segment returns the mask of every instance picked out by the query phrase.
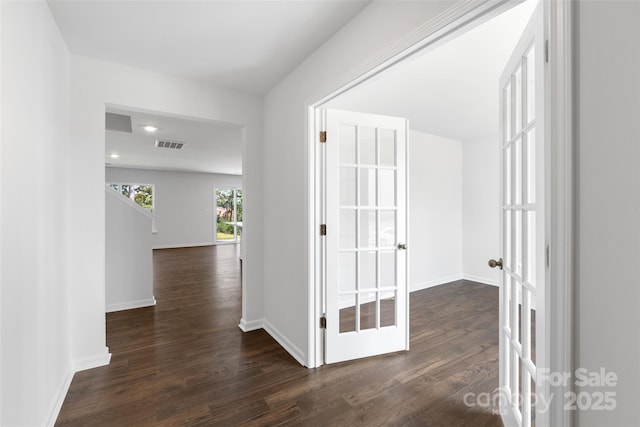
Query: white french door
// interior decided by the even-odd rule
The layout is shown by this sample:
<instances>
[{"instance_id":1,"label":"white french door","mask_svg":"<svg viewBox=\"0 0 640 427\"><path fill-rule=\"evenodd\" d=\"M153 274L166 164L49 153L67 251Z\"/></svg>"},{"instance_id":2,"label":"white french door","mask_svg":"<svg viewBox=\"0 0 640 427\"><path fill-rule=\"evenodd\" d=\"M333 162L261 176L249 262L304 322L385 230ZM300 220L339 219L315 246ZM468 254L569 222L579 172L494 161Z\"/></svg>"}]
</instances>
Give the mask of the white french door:
<instances>
[{"instance_id":1,"label":"white french door","mask_svg":"<svg viewBox=\"0 0 640 427\"><path fill-rule=\"evenodd\" d=\"M549 365L545 340L548 332L545 305L546 281L545 250L545 200L544 85L545 73L542 10L539 5L523 34L500 79L501 125L501 245L502 263L492 263L501 267L500 324L500 362L501 408L505 426L547 426L549 391L547 386L540 381L542 374Z\"/></svg>"},{"instance_id":2,"label":"white french door","mask_svg":"<svg viewBox=\"0 0 640 427\"><path fill-rule=\"evenodd\" d=\"M406 241L407 231L406 191L407 181L406 154L407 120L399 118L335 110L324 110L326 135L324 170L325 186L324 190L326 227L325 248L325 308L326 312L325 363L331 363L402 350L408 350L408 309Z\"/></svg>"}]
</instances>

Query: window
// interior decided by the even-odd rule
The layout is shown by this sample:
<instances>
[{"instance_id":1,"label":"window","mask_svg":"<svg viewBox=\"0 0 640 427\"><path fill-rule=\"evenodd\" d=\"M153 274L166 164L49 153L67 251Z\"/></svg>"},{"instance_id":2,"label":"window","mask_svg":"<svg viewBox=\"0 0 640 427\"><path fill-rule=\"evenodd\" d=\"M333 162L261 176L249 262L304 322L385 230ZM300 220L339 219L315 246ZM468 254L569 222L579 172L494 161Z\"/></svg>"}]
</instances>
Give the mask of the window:
<instances>
[{"instance_id":1,"label":"window","mask_svg":"<svg viewBox=\"0 0 640 427\"><path fill-rule=\"evenodd\" d=\"M153 184L141 184L119 183L108 183L109 186L126 197L131 199L143 208L153 212L154 204L153 193L154 195L154 188Z\"/></svg>"},{"instance_id":2,"label":"window","mask_svg":"<svg viewBox=\"0 0 640 427\"><path fill-rule=\"evenodd\" d=\"M243 198L241 189L225 188L218 188L216 191L216 241L238 241L241 237L243 210Z\"/></svg>"}]
</instances>

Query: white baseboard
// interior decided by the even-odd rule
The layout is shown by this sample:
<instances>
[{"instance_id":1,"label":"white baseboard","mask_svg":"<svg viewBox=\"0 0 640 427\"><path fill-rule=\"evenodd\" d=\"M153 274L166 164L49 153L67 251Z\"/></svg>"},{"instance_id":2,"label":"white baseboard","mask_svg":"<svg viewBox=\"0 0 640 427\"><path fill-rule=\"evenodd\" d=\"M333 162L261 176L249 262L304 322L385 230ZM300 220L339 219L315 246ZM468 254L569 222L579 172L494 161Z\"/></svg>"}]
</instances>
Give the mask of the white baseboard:
<instances>
[{"instance_id":1,"label":"white baseboard","mask_svg":"<svg viewBox=\"0 0 640 427\"><path fill-rule=\"evenodd\" d=\"M296 346L290 341L276 328L267 320L265 318L263 329L270 335L295 359L303 366L306 366L304 361L305 361L304 353Z\"/></svg>"},{"instance_id":2,"label":"white baseboard","mask_svg":"<svg viewBox=\"0 0 640 427\"><path fill-rule=\"evenodd\" d=\"M106 306L106 313L145 307L154 306L156 305L156 301L155 297L151 297L150 299L138 300L124 302L120 303L110 304Z\"/></svg>"},{"instance_id":3,"label":"white baseboard","mask_svg":"<svg viewBox=\"0 0 640 427\"><path fill-rule=\"evenodd\" d=\"M249 321L248 322L243 319L241 319L239 324L238 327L244 332L248 332L260 329L262 329L264 324L264 319Z\"/></svg>"},{"instance_id":4,"label":"white baseboard","mask_svg":"<svg viewBox=\"0 0 640 427\"><path fill-rule=\"evenodd\" d=\"M418 283L414 283L410 285L410 292L418 291L421 290L440 285L464 279L462 275L453 275L449 276L443 277L433 280L426 282Z\"/></svg>"},{"instance_id":5,"label":"white baseboard","mask_svg":"<svg viewBox=\"0 0 640 427\"><path fill-rule=\"evenodd\" d=\"M111 353L109 353L109 349L105 346L104 353L99 355L89 357L81 359L73 359L71 368L73 372L77 372L98 367L108 365L110 362L111 357Z\"/></svg>"},{"instance_id":6,"label":"white baseboard","mask_svg":"<svg viewBox=\"0 0 640 427\"><path fill-rule=\"evenodd\" d=\"M216 244L215 242L203 242L205 243L183 244L174 244L156 245L152 246L152 249L169 249L184 248L197 247L208 246L212 246Z\"/></svg>"},{"instance_id":7,"label":"white baseboard","mask_svg":"<svg viewBox=\"0 0 640 427\"><path fill-rule=\"evenodd\" d=\"M464 280L467 280L476 282L489 285L495 286L499 286L499 284L498 280L477 276L472 275L468 275L464 274Z\"/></svg>"},{"instance_id":8,"label":"white baseboard","mask_svg":"<svg viewBox=\"0 0 640 427\"><path fill-rule=\"evenodd\" d=\"M74 375L74 371L69 367L57 389L56 395L52 401L50 407L48 414L48 418L45 425L50 427L54 426L71 384Z\"/></svg>"}]
</instances>

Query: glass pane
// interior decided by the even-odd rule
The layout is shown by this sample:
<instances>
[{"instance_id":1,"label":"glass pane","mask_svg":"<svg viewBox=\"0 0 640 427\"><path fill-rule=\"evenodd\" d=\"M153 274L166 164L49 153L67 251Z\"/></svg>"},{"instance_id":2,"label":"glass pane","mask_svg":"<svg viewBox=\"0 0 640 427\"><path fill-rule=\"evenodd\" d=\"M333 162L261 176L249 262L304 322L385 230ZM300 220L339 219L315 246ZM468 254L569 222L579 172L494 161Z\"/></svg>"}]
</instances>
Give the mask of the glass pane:
<instances>
[{"instance_id":1,"label":"glass pane","mask_svg":"<svg viewBox=\"0 0 640 427\"><path fill-rule=\"evenodd\" d=\"M380 210L380 239L379 243L380 247L395 247L396 241L396 236L395 232L396 228L395 221L395 211L387 210Z\"/></svg>"},{"instance_id":2,"label":"glass pane","mask_svg":"<svg viewBox=\"0 0 640 427\"><path fill-rule=\"evenodd\" d=\"M361 168L360 171L360 180L359 184L360 188L359 201L360 206L376 206L376 169L370 168Z\"/></svg>"},{"instance_id":3,"label":"glass pane","mask_svg":"<svg viewBox=\"0 0 640 427\"><path fill-rule=\"evenodd\" d=\"M535 127L527 133L527 145L526 149L527 161L526 168L527 166L526 181L527 203L536 203L536 140Z\"/></svg>"},{"instance_id":4,"label":"glass pane","mask_svg":"<svg viewBox=\"0 0 640 427\"><path fill-rule=\"evenodd\" d=\"M522 275L522 238L523 234L522 223L522 211L514 211L514 227L513 231L514 235L514 258L513 260L516 274Z\"/></svg>"},{"instance_id":5,"label":"glass pane","mask_svg":"<svg viewBox=\"0 0 640 427\"><path fill-rule=\"evenodd\" d=\"M507 386L511 386L511 345L509 345L508 337L505 332L504 338L506 345L504 345L504 351L500 355L503 361L504 365L504 382ZM500 397L501 401L506 402L506 396L502 395Z\"/></svg>"},{"instance_id":6,"label":"glass pane","mask_svg":"<svg viewBox=\"0 0 640 427\"><path fill-rule=\"evenodd\" d=\"M339 186L339 195L340 205L345 206L356 206L356 173L357 169L350 167L340 167Z\"/></svg>"},{"instance_id":7,"label":"glass pane","mask_svg":"<svg viewBox=\"0 0 640 427\"><path fill-rule=\"evenodd\" d=\"M233 241L235 237L234 236L235 212L234 214L234 189L226 188L220 188L216 190L216 240L221 241Z\"/></svg>"},{"instance_id":8,"label":"glass pane","mask_svg":"<svg viewBox=\"0 0 640 427\"><path fill-rule=\"evenodd\" d=\"M515 130L516 134L522 130L522 110L523 106L522 99L522 69L520 64L517 69L513 76L514 81L515 85L515 97L514 101L515 119Z\"/></svg>"},{"instance_id":9,"label":"glass pane","mask_svg":"<svg viewBox=\"0 0 640 427\"><path fill-rule=\"evenodd\" d=\"M514 294L515 312L515 322L514 327L512 331L512 338L518 343L522 344L521 338L522 322L522 304L523 290L522 286L517 279L513 279L515 283L515 287L516 293Z\"/></svg>"},{"instance_id":10,"label":"glass pane","mask_svg":"<svg viewBox=\"0 0 640 427\"><path fill-rule=\"evenodd\" d=\"M513 181L514 189L514 204L522 204L522 177L523 173L522 162L522 139L518 138L514 143L514 153L513 151L514 159Z\"/></svg>"},{"instance_id":11,"label":"glass pane","mask_svg":"<svg viewBox=\"0 0 640 427\"><path fill-rule=\"evenodd\" d=\"M380 287L391 287L396 286L396 256L395 252L380 252Z\"/></svg>"},{"instance_id":12,"label":"glass pane","mask_svg":"<svg viewBox=\"0 0 640 427\"><path fill-rule=\"evenodd\" d=\"M504 150L504 155L503 159L504 163L504 177L503 181L504 189L504 205L511 205L512 201L512 167L511 169L512 156L511 152L512 146L510 143Z\"/></svg>"},{"instance_id":13,"label":"glass pane","mask_svg":"<svg viewBox=\"0 0 640 427\"><path fill-rule=\"evenodd\" d=\"M511 300L511 287L512 285L511 280L512 280L510 275L507 271L503 270L503 282L504 294L505 302L507 309L503 310L504 312L504 325L507 325L510 329L511 325L511 313L510 308L512 303Z\"/></svg>"},{"instance_id":14,"label":"glass pane","mask_svg":"<svg viewBox=\"0 0 640 427\"><path fill-rule=\"evenodd\" d=\"M542 401L537 401L536 389L535 378L531 375L531 383L530 381L531 386L530 391L531 406L530 423L531 427L535 427L536 423L536 405L538 404L542 407Z\"/></svg>"},{"instance_id":15,"label":"glass pane","mask_svg":"<svg viewBox=\"0 0 640 427\"><path fill-rule=\"evenodd\" d=\"M340 283L340 292L348 292L355 291L356 287L356 252L349 252L345 253L339 253Z\"/></svg>"},{"instance_id":16,"label":"glass pane","mask_svg":"<svg viewBox=\"0 0 640 427\"><path fill-rule=\"evenodd\" d=\"M535 299L535 295L532 295L531 308L530 306L531 326L531 359L535 366L536 360L536 322Z\"/></svg>"},{"instance_id":17,"label":"glass pane","mask_svg":"<svg viewBox=\"0 0 640 427\"><path fill-rule=\"evenodd\" d=\"M384 129L380 129L379 132L380 156L380 165L385 166L396 166L396 157L395 142L396 138L395 134L395 130Z\"/></svg>"},{"instance_id":18,"label":"glass pane","mask_svg":"<svg viewBox=\"0 0 640 427\"><path fill-rule=\"evenodd\" d=\"M376 328L377 306L376 296L376 292L366 292L360 294L360 330L371 329Z\"/></svg>"},{"instance_id":19,"label":"glass pane","mask_svg":"<svg viewBox=\"0 0 640 427\"><path fill-rule=\"evenodd\" d=\"M365 251L363 252L359 252L359 262L358 266L359 270L359 290L370 289L376 289L376 269L377 271L376 255L376 251Z\"/></svg>"},{"instance_id":20,"label":"glass pane","mask_svg":"<svg viewBox=\"0 0 640 427\"><path fill-rule=\"evenodd\" d=\"M386 291L380 293L380 327L392 326L396 326L396 302L395 291Z\"/></svg>"},{"instance_id":21,"label":"glass pane","mask_svg":"<svg viewBox=\"0 0 640 427\"><path fill-rule=\"evenodd\" d=\"M530 343L530 293L527 289L523 287L522 290L522 299L521 314L522 318L521 323L521 329L520 334L522 346L523 354L523 358L529 358L530 352L528 354L529 348L525 349L525 342L528 347Z\"/></svg>"},{"instance_id":22,"label":"glass pane","mask_svg":"<svg viewBox=\"0 0 640 427\"><path fill-rule=\"evenodd\" d=\"M359 145L360 165L376 165L376 155L375 132L375 128L361 127L359 129Z\"/></svg>"},{"instance_id":23,"label":"glass pane","mask_svg":"<svg viewBox=\"0 0 640 427\"><path fill-rule=\"evenodd\" d=\"M512 135L512 111L511 88L511 82L509 82L506 87L504 91L504 128L505 134L504 139L504 143L510 142Z\"/></svg>"},{"instance_id":24,"label":"glass pane","mask_svg":"<svg viewBox=\"0 0 640 427\"><path fill-rule=\"evenodd\" d=\"M526 224L527 248L526 271L525 279L534 286L537 284L536 279L536 211L528 211L526 214Z\"/></svg>"},{"instance_id":25,"label":"glass pane","mask_svg":"<svg viewBox=\"0 0 640 427\"><path fill-rule=\"evenodd\" d=\"M512 256L512 250L511 246L512 238L512 211L504 211L503 217L504 221L503 225L504 227L504 246L503 250L504 254L504 264L509 270L513 269Z\"/></svg>"},{"instance_id":26,"label":"glass pane","mask_svg":"<svg viewBox=\"0 0 640 427\"><path fill-rule=\"evenodd\" d=\"M352 125L348 125L342 124L339 131L339 163L346 164L356 164L356 127Z\"/></svg>"},{"instance_id":27,"label":"glass pane","mask_svg":"<svg viewBox=\"0 0 640 427\"><path fill-rule=\"evenodd\" d=\"M130 187L131 191L130 197L140 206L145 209L152 211L153 209L153 186L145 184L140 184L138 185L133 185Z\"/></svg>"},{"instance_id":28,"label":"glass pane","mask_svg":"<svg viewBox=\"0 0 640 427\"><path fill-rule=\"evenodd\" d=\"M357 245L356 244L356 210L352 209L340 209L339 240L339 249L355 249Z\"/></svg>"},{"instance_id":29,"label":"glass pane","mask_svg":"<svg viewBox=\"0 0 640 427\"><path fill-rule=\"evenodd\" d=\"M353 332L356 330L355 325L355 302L350 306L348 306L339 310L339 332L342 333L349 332Z\"/></svg>"},{"instance_id":30,"label":"glass pane","mask_svg":"<svg viewBox=\"0 0 640 427\"><path fill-rule=\"evenodd\" d=\"M380 176L380 197L379 206L383 206L388 207L396 206L395 201L395 170L379 170Z\"/></svg>"},{"instance_id":31,"label":"glass pane","mask_svg":"<svg viewBox=\"0 0 640 427\"><path fill-rule=\"evenodd\" d=\"M525 373L525 369L522 363L522 361L520 358L519 363L519 368L521 377L518 392L518 397L517 404L520 414L524 416L525 412L524 405L524 395L523 384L525 384L524 379L526 377Z\"/></svg>"},{"instance_id":32,"label":"glass pane","mask_svg":"<svg viewBox=\"0 0 640 427\"><path fill-rule=\"evenodd\" d=\"M359 237L359 248L373 248L377 246L376 237L376 211L371 211L365 210L360 212Z\"/></svg>"},{"instance_id":33,"label":"glass pane","mask_svg":"<svg viewBox=\"0 0 640 427\"><path fill-rule=\"evenodd\" d=\"M243 220L243 192L241 189L237 189L236 192L236 221L238 222L242 222Z\"/></svg>"},{"instance_id":34,"label":"glass pane","mask_svg":"<svg viewBox=\"0 0 640 427\"><path fill-rule=\"evenodd\" d=\"M512 394L511 395L512 403L517 405L519 400L520 380L520 360L518 355L516 351L513 347L509 347L511 348L510 357L511 355L511 382L510 386Z\"/></svg>"},{"instance_id":35,"label":"glass pane","mask_svg":"<svg viewBox=\"0 0 640 427\"><path fill-rule=\"evenodd\" d=\"M509 308L511 312L510 317L511 322L509 326L511 331L511 337L514 341L518 339L519 323L519 308L517 296L519 291L518 290L518 283L515 278L511 277L511 286L510 295L511 297L510 302L511 304Z\"/></svg>"},{"instance_id":36,"label":"glass pane","mask_svg":"<svg viewBox=\"0 0 640 427\"><path fill-rule=\"evenodd\" d=\"M535 119L535 45L532 45L527 54L526 53L527 73L526 85L527 103L527 123L529 123Z\"/></svg>"}]
</instances>

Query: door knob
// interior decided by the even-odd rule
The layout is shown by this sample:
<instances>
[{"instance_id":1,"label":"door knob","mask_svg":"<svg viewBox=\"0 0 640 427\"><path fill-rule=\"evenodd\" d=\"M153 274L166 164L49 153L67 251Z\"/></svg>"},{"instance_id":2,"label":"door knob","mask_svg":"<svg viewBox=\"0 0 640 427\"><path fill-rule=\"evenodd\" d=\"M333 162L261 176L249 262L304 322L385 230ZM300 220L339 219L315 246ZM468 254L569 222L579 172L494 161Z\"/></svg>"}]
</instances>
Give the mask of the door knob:
<instances>
[{"instance_id":1,"label":"door knob","mask_svg":"<svg viewBox=\"0 0 640 427\"><path fill-rule=\"evenodd\" d=\"M488 261L488 265L492 268L495 268L497 265L502 271L503 267L503 261L501 257L498 261L491 259Z\"/></svg>"},{"instance_id":2,"label":"door knob","mask_svg":"<svg viewBox=\"0 0 640 427\"><path fill-rule=\"evenodd\" d=\"M401 250L405 250L407 249L407 245L404 243L399 243L397 246L398 249Z\"/></svg>"}]
</instances>

